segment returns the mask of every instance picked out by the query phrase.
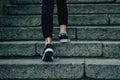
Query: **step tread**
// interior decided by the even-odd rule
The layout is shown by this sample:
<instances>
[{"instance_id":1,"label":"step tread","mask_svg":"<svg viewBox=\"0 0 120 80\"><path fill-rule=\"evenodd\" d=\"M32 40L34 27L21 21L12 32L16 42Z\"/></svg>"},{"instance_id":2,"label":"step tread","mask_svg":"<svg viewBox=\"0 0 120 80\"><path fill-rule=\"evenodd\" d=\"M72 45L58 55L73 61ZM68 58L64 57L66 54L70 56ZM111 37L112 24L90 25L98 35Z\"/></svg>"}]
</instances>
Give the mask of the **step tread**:
<instances>
[{"instance_id":1,"label":"step tread","mask_svg":"<svg viewBox=\"0 0 120 80\"><path fill-rule=\"evenodd\" d=\"M51 64L55 65L53 64L83 64L84 63L88 65L92 64L93 65L97 64L100 65L120 65L120 59L116 59L110 58L111 59L107 58L54 58L56 59L52 62L43 62L40 57L40 59L18 59L20 58L16 59L12 58L14 59L0 59L0 64L11 64L9 65L14 64L21 64L25 65L30 64L41 64L39 65L44 64L49 64L47 65Z\"/></svg>"},{"instance_id":2,"label":"step tread","mask_svg":"<svg viewBox=\"0 0 120 80\"><path fill-rule=\"evenodd\" d=\"M87 65L93 64L91 65L120 65L120 59L106 59L94 58L92 59L87 58L86 57L85 62Z\"/></svg>"},{"instance_id":3,"label":"step tread","mask_svg":"<svg viewBox=\"0 0 120 80\"><path fill-rule=\"evenodd\" d=\"M16 59L12 58L14 59L0 59L0 65L4 64L8 65L9 64L10 65L17 64L21 65L19 64L23 65L21 64L25 65L32 64L34 65L35 64L43 65L41 64L45 65L43 64L49 64L47 65L54 64L52 65L57 64L83 64L84 63L89 66L90 64L95 65L120 65L120 59L113 59L105 58L107 59L103 58L54 58L56 59L52 62L43 62L40 57L40 59L18 59L20 58Z\"/></svg>"},{"instance_id":4,"label":"step tread","mask_svg":"<svg viewBox=\"0 0 120 80\"><path fill-rule=\"evenodd\" d=\"M42 65L46 64L49 65L64 64L74 64L72 65L77 64L83 64L84 63L84 59L78 59L72 58L68 59L62 58L57 58L52 62L44 62L40 59L42 58L38 59L0 59L0 65L6 64L7 65L15 65L13 64L20 65L28 65L32 64L33 65L37 64Z\"/></svg>"}]
</instances>

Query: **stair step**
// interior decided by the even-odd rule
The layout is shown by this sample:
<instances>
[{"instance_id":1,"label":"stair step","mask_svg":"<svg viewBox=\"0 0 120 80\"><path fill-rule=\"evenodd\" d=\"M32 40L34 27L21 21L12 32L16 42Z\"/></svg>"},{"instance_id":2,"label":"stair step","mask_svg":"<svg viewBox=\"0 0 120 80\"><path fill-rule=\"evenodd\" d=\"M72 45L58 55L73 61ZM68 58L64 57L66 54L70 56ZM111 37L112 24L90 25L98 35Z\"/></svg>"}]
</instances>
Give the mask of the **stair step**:
<instances>
[{"instance_id":1,"label":"stair step","mask_svg":"<svg viewBox=\"0 0 120 80\"><path fill-rule=\"evenodd\" d=\"M87 42L82 41L84 42L77 42L71 41L71 43L61 44L59 43L61 42L53 42L55 48L55 52L54 56L59 57L74 57L89 56L89 57L92 56L101 56L102 54L102 43L100 42L94 42L90 41L92 42L85 41ZM42 55L44 46L44 42L38 41L3 41L5 42L0 42L0 56L35 56L37 52L41 57Z\"/></svg>"},{"instance_id":2,"label":"stair step","mask_svg":"<svg viewBox=\"0 0 120 80\"><path fill-rule=\"evenodd\" d=\"M108 14L106 13L110 14L113 14L118 13L116 14L120 13L120 6L119 8L120 4L68 4L68 10L69 14L89 14L87 13L93 14L97 14L95 13L100 14ZM8 14L14 14L12 15L16 14L20 14L18 15L23 14L21 15L26 14L41 14L41 5L12 5L14 6L8 6L7 8L8 10ZM57 13L57 9L55 7L55 13Z\"/></svg>"},{"instance_id":3,"label":"stair step","mask_svg":"<svg viewBox=\"0 0 120 80\"><path fill-rule=\"evenodd\" d=\"M120 15L119 14L116 14L108 16L110 17L110 23L114 25L120 25Z\"/></svg>"},{"instance_id":4,"label":"stair step","mask_svg":"<svg viewBox=\"0 0 120 80\"><path fill-rule=\"evenodd\" d=\"M81 27L77 28L77 36L78 40L103 40L101 41L105 40L104 41L108 40L106 41L111 40L117 40L115 41L119 40L120 42L120 39L117 37L120 37L119 31L120 33L120 28L118 27L113 26L115 27L106 27L108 26L103 27L99 26L100 27L85 27L79 28Z\"/></svg>"},{"instance_id":5,"label":"stair step","mask_svg":"<svg viewBox=\"0 0 120 80\"><path fill-rule=\"evenodd\" d=\"M109 41L113 41L116 40L116 41L120 40L120 27L118 26L93 26L95 27L91 26L79 26L81 27L75 26L70 26L69 28L68 26L67 32L68 30L69 38L72 40L92 40L107 41L105 40ZM1 27L0 30L0 41L16 40L18 41L19 40L43 40L43 35L41 27ZM58 26L57 28L56 26L53 30L53 38L54 40L58 40L59 30Z\"/></svg>"},{"instance_id":6,"label":"stair step","mask_svg":"<svg viewBox=\"0 0 120 80\"><path fill-rule=\"evenodd\" d=\"M116 0L116 2L120 2L120 0Z\"/></svg>"},{"instance_id":7,"label":"stair step","mask_svg":"<svg viewBox=\"0 0 120 80\"><path fill-rule=\"evenodd\" d=\"M56 59L52 62L42 62L41 59L0 59L0 79L78 79L85 78L85 75L88 78L93 78L92 80L100 79L103 80L108 79L112 80L114 79L119 80L120 78L119 73L120 75L120 60L118 59L99 59L93 58L89 59L89 58L82 59L78 59L72 58L67 59L61 58L63 59Z\"/></svg>"},{"instance_id":8,"label":"stair step","mask_svg":"<svg viewBox=\"0 0 120 80\"><path fill-rule=\"evenodd\" d=\"M54 22L53 37L54 53L55 58L53 62L43 62L41 59L44 47L43 36L41 28L41 6L42 0L10 0L11 5L6 6L6 11L7 15L3 16L0 16L0 79L11 80L17 79L20 80L38 80L36 79L43 80L57 80L55 79L64 80L120 80L120 32L120 5L120 0L67 0L68 9L69 15L68 24L68 32L71 42L69 43L65 43L61 44L58 40L59 29L58 25L57 14L56 16L57 10L55 5L54 18Z\"/></svg>"},{"instance_id":9,"label":"stair step","mask_svg":"<svg viewBox=\"0 0 120 80\"><path fill-rule=\"evenodd\" d=\"M39 59L7 59L9 60L5 59L6 60L2 59L0 61L0 79L72 79L79 78L83 77L84 69L84 63L83 65L84 60L82 59L62 59L58 60L60 59L53 61L55 62L43 62Z\"/></svg>"},{"instance_id":10,"label":"stair step","mask_svg":"<svg viewBox=\"0 0 120 80\"><path fill-rule=\"evenodd\" d=\"M106 79L104 80L108 79L113 80L114 79L119 80L120 78L119 73L120 75L120 60L118 59L86 59L85 62L86 65L85 66L86 77L92 78L95 79Z\"/></svg>"},{"instance_id":11,"label":"stair step","mask_svg":"<svg viewBox=\"0 0 120 80\"><path fill-rule=\"evenodd\" d=\"M28 27L33 26L40 26L41 24L41 16L39 15L25 15L27 16L24 15L22 16L8 16L0 17L0 26L5 27L3 26L8 26L6 27L11 26L30 26ZM69 25L108 25L109 24L109 20L108 16L104 15L69 15L69 21L68 19ZM58 25L58 23L57 16L54 16L54 24L57 25Z\"/></svg>"},{"instance_id":12,"label":"stair step","mask_svg":"<svg viewBox=\"0 0 120 80\"><path fill-rule=\"evenodd\" d=\"M57 57L106 57L111 58L109 57L118 58L120 57L120 42L118 41L71 41L70 43L62 44L58 42L53 42L53 44L55 48L55 52L54 56ZM39 56L42 56L44 46L44 42L38 41L3 41L5 42L0 42L0 56L9 57L16 56L20 57L19 56L23 57L21 56L36 56L36 54L39 54Z\"/></svg>"},{"instance_id":13,"label":"stair step","mask_svg":"<svg viewBox=\"0 0 120 80\"><path fill-rule=\"evenodd\" d=\"M21 41L10 41L8 42L0 42L0 56L34 56L36 52L35 50L36 50L35 46L35 42L31 42Z\"/></svg>"},{"instance_id":14,"label":"stair step","mask_svg":"<svg viewBox=\"0 0 120 80\"><path fill-rule=\"evenodd\" d=\"M109 2L107 3L112 2L116 2L113 0L67 0L68 3L102 3ZM37 4L43 3L42 2L42 0L10 0L12 4L34 4L32 3Z\"/></svg>"},{"instance_id":15,"label":"stair step","mask_svg":"<svg viewBox=\"0 0 120 80\"><path fill-rule=\"evenodd\" d=\"M43 40L43 35L41 27L1 27L0 30L0 39L1 41L8 40L6 41L11 40ZM68 27L67 31L68 31L70 39L75 40L75 28L73 27ZM54 40L58 40L59 30L58 26L57 28L56 26L53 30L53 38Z\"/></svg>"}]
</instances>

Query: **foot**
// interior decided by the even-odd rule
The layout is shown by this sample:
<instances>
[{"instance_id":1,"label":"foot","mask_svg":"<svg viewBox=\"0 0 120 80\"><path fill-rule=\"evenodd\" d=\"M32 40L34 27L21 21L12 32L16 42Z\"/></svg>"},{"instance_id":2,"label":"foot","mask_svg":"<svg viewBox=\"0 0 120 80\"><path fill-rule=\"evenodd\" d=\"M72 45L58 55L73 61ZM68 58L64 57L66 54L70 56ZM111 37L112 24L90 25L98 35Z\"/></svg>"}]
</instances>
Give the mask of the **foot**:
<instances>
[{"instance_id":1,"label":"foot","mask_svg":"<svg viewBox=\"0 0 120 80\"><path fill-rule=\"evenodd\" d=\"M45 61L53 61L53 54L54 50L53 49L53 45L51 44L46 44L43 52L42 60Z\"/></svg>"},{"instance_id":2,"label":"foot","mask_svg":"<svg viewBox=\"0 0 120 80\"><path fill-rule=\"evenodd\" d=\"M67 34L65 33L60 33L59 36L60 42L63 43L70 42L70 39L69 39Z\"/></svg>"}]
</instances>

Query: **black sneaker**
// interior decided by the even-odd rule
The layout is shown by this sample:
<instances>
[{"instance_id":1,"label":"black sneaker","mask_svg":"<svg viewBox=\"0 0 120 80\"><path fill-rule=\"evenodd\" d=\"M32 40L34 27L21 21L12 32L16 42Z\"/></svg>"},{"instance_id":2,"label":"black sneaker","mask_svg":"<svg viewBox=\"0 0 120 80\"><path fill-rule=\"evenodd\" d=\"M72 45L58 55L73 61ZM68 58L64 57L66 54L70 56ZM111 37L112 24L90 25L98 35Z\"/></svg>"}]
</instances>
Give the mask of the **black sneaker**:
<instances>
[{"instance_id":1,"label":"black sneaker","mask_svg":"<svg viewBox=\"0 0 120 80\"><path fill-rule=\"evenodd\" d=\"M59 36L60 42L63 43L70 42L70 40L67 35L66 33L60 33Z\"/></svg>"},{"instance_id":2,"label":"black sneaker","mask_svg":"<svg viewBox=\"0 0 120 80\"><path fill-rule=\"evenodd\" d=\"M44 49L42 59L44 61L53 61L53 54L54 50L53 49L53 45L51 44L47 44Z\"/></svg>"}]
</instances>

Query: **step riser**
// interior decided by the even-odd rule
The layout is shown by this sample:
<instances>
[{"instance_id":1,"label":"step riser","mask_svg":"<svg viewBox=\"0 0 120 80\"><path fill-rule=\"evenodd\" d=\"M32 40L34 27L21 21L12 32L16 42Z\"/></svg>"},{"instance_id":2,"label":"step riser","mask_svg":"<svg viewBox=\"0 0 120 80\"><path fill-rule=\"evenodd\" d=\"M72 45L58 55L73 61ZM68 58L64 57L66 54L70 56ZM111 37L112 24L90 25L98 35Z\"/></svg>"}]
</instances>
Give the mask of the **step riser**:
<instances>
[{"instance_id":1,"label":"step riser","mask_svg":"<svg viewBox=\"0 0 120 80\"><path fill-rule=\"evenodd\" d=\"M99 27L95 26L97 27L93 27L87 26L89 27L82 26L84 27L76 27L70 28L70 27L67 29L69 36L71 40L101 40L99 41L108 40L110 41L115 40L120 40L120 35L119 31L120 33L120 28L118 27L115 28L114 26L110 28L111 27ZM24 28L26 27L17 28L13 27L14 28L9 28L1 27L0 30L0 39L1 41L6 40L43 40L43 34L41 28L42 27L33 27L35 28L31 27L27 28L28 27ZM54 40L58 40L59 30L59 28L54 28L53 33L53 38Z\"/></svg>"},{"instance_id":2,"label":"step riser","mask_svg":"<svg viewBox=\"0 0 120 80\"><path fill-rule=\"evenodd\" d=\"M110 43L106 43L102 46L104 47L103 52L104 53L106 53L102 55L104 56L109 57L115 56L113 57L118 57L119 59L120 55L120 44L118 43L114 43L116 44L112 43L108 42Z\"/></svg>"},{"instance_id":3,"label":"step riser","mask_svg":"<svg viewBox=\"0 0 120 80\"><path fill-rule=\"evenodd\" d=\"M97 56L101 56L102 54L102 44L98 43L74 43L62 44L54 43L55 49L55 54L54 55L59 57L64 56L73 57L71 56L76 57L80 57L87 56L85 57L89 56L87 57L94 56L92 57ZM44 43L42 46L41 43L38 43L37 46L37 51L41 56L43 51L41 48L44 47Z\"/></svg>"},{"instance_id":4,"label":"step riser","mask_svg":"<svg viewBox=\"0 0 120 80\"><path fill-rule=\"evenodd\" d=\"M6 27L11 26L40 26L41 24L41 16L8 16L6 17L0 17L0 26L5 27L3 26L8 26ZM108 25L109 23L109 17L108 16L100 15L69 15L69 19L68 22L69 24L67 25ZM54 24L57 25L58 25L58 23L57 16L54 16Z\"/></svg>"},{"instance_id":5,"label":"step riser","mask_svg":"<svg viewBox=\"0 0 120 80\"><path fill-rule=\"evenodd\" d=\"M13 65L11 66L7 65L3 65L5 66L0 65L0 72L1 70L0 74L4 74L5 75L1 75L0 78L1 79L50 79L48 78L53 79L73 79L78 78L78 79L82 77L83 75L84 74L80 72L82 71L83 73L83 65L72 65L74 66L68 65L64 65L66 64L62 65L60 63L60 65L58 64L56 65L51 66L49 65L31 65L33 66L29 65L25 66L19 65L21 66ZM77 73L79 75L73 75ZM10 74L10 75L8 74L9 72ZM6 69L7 67L7 71ZM5 71L7 72L4 72Z\"/></svg>"},{"instance_id":6,"label":"step riser","mask_svg":"<svg viewBox=\"0 0 120 80\"><path fill-rule=\"evenodd\" d=\"M55 52L54 56L59 57L107 57L112 58L110 57L116 58L120 57L120 47L119 49L120 42L91 42L85 41L87 42L73 42L66 44L61 44L58 42L53 43L55 48ZM39 42L1 42L0 45L0 56L35 56L36 54L37 53L41 55L42 57L43 47L44 49L44 45L43 41L42 43L38 41Z\"/></svg>"},{"instance_id":7,"label":"step riser","mask_svg":"<svg viewBox=\"0 0 120 80\"><path fill-rule=\"evenodd\" d=\"M119 68L120 64L120 61L118 60L111 59L107 60L101 59L102 60L96 59L92 59L94 60L90 59L86 60L88 59L85 60L86 64L85 67L86 77L94 78L101 79L101 78L106 79L110 79L110 80L114 79L119 80L120 78L120 74L119 76L120 72L120 66Z\"/></svg>"},{"instance_id":8,"label":"step riser","mask_svg":"<svg viewBox=\"0 0 120 80\"><path fill-rule=\"evenodd\" d=\"M101 3L105 2L109 2L107 3L112 2L116 2L113 0L67 0L68 3L96 3L94 2L98 3L103 2ZM37 4L41 4L42 2L42 0L11 0L11 3L14 4L34 4L32 3ZM116 1L118 2L119 0Z\"/></svg>"},{"instance_id":9,"label":"step riser","mask_svg":"<svg viewBox=\"0 0 120 80\"><path fill-rule=\"evenodd\" d=\"M68 5L68 10L69 14L90 14L88 13L93 14L93 13L96 14L115 14L116 12L116 14L120 13L120 6L119 8L120 4L78 4L80 5L77 4L75 5ZM7 7L8 11L8 14L41 14L41 5L36 5L38 6L32 5L21 5L17 6L13 6ZM57 13L57 9L55 7L55 13Z\"/></svg>"},{"instance_id":10,"label":"step riser","mask_svg":"<svg viewBox=\"0 0 120 80\"><path fill-rule=\"evenodd\" d=\"M102 44L98 43L89 43L85 42L87 43L72 43L68 44L70 43L66 44L54 43L55 48L55 52L54 56L65 57L73 57L77 56L75 57L86 56L101 56L102 54ZM1 43L0 46L0 56L35 56L36 52L40 54L42 56L44 45L44 43L38 43L40 42L36 43L38 42L34 43L30 42L29 44L29 42L25 43L27 42L20 43L18 42L14 43L8 42L10 43L4 43L6 44ZM72 47L73 45L74 47L74 48ZM62 52L65 51L67 52Z\"/></svg>"},{"instance_id":11,"label":"step riser","mask_svg":"<svg viewBox=\"0 0 120 80\"><path fill-rule=\"evenodd\" d=\"M120 40L120 39L117 38L120 36L119 31L120 33L120 28L115 28L117 29L113 28L110 28L106 27L104 28L77 28L77 38L80 40L108 40L106 41L111 40Z\"/></svg>"},{"instance_id":12,"label":"step riser","mask_svg":"<svg viewBox=\"0 0 120 80\"><path fill-rule=\"evenodd\" d=\"M116 2L120 2L120 0L116 0Z\"/></svg>"},{"instance_id":13,"label":"step riser","mask_svg":"<svg viewBox=\"0 0 120 80\"><path fill-rule=\"evenodd\" d=\"M118 14L119 15L115 14L117 15L69 15L68 25L72 26L73 25L79 26L84 25L92 25L96 26L94 25L100 25L98 26L103 25L119 25L120 23L120 15ZM30 27L35 26L40 26L41 24L41 16L7 16L5 17L0 17L0 25L1 27L8 26L6 27L13 26L11 27L16 26L27 26L25 27L29 26L28 27L32 26ZM57 16L54 16L54 25L58 25L58 23Z\"/></svg>"},{"instance_id":14,"label":"step riser","mask_svg":"<svg viewBox=\"0 0 120 80\"><path fill-rule=\"evenodd\" d=\"M84 66L82 58L81 61L77 63L75 62L74 61L71 65L71 62L68 62L72 60L64 60L57 62L59 63L54 62L56 63L45 63L41 62L41 60L39 59L37 60L13 60L15 61L10 60L9 63L7 63L6 65L6 61L2 61L5 62L4 64L0 64L0 79L77 79L77 78L79 79L83 77L84 70ZM24 61L24 62L19 64L20 61ZM16 64L17 62L18 64Z\"/></svg>"},{"instance_id":15,"label":"step riser","mask_svg":"<svg viewBox=\"0 0 120 80\"><path fill-rule=\"evenodd\" d=\"M23 43L15 42L14 44L12 43L1 44L3 43L1 41L0 48L0 56L34 56L36 52L35 49L36 51L35 47L35 43L30 43L26 44L28 43Z\"/></svg>"},{"instance_id":16,"label":"step riser","mask_svg":"<svg viewBox=\"0 0 120 80\"><path fill-rule=\"evenodd\" d=\"M32 28L28 27L30 28L24 28L26 27L22 28L8 28L2 27L4 28L0 28L0 33L1 37L0 35L0 40L43 40L43 34L41 28L41 27L34 28L30 27ZM68 28L67 30L69 34L71 39L75 39L75 28ZM54 28L53 33L53 39L57 40L56 39L58 40L59 30L59 29L60 28Z\"/></svg>"}]
</instances>

